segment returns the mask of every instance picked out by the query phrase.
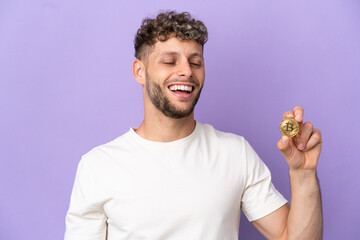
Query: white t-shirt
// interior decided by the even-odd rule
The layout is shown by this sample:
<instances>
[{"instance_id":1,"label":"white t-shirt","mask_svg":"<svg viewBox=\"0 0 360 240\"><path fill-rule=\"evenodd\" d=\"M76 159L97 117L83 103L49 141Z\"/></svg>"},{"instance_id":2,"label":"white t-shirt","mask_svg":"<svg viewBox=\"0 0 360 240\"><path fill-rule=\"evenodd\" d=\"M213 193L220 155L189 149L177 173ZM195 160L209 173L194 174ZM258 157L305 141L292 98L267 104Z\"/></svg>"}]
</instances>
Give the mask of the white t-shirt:
<instances>
[{"instance_id":1,"label":"white t-shirt","mask_svg":"<svg viewBox=\"0 0 360 240\"><path fill-rule=\"evenodd\" d=\"M243 137L218 131L211 126L197 122L195 129L188 137L172 142L153 142L142 138L133 129L113 141L95 148L83 156L79 164L66 220L65 240L162 240L166 239L177 240L197 239L216 240L237 240L241 209L249 221L254 221L276 210L288 201L273 187L269 170Z\"/></svg>"}]
</instances>

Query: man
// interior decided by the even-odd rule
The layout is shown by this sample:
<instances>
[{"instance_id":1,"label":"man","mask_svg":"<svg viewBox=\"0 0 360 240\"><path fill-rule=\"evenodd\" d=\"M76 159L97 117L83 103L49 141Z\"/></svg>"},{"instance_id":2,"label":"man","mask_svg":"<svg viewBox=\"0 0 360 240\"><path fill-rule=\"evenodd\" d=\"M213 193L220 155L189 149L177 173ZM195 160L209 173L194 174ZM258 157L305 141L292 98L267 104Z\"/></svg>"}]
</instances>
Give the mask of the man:
<instances>
[{"instance_id":1,"label":"man","mask_svg":"<svg viewBox=\"0 0 360 240\"><path fill-rule=\"evenodd\" d=\"M65 239L108 239L112 240L173 239L185 240L189 239L226 240L238 239L238 227L241 209L257 230L268 239L322 239L322 211L319 186L316 175L316 169L322 143L320 130L313 128L311 123L303 123L303 109L299 106L290 111L284 113L283 118L295 118L301 127L301 132L294 139L283 136L277 144L289 166L292 196L291 207L271 183L270 172L243 137L215 130L212 126L195 122L193 110L202 90L205 76L203 50L204 45L207 40L207 31L202 22L192 19L188 13L165 12L160 14L154 19L145 19L136 36L135 43L135 59L132 70L136 81L142 85L144 101L144 121L137 129L133 129L113 141L98 147L85 154L79 164L69 210L67 214Z\"/></svg>"}]
</instances>

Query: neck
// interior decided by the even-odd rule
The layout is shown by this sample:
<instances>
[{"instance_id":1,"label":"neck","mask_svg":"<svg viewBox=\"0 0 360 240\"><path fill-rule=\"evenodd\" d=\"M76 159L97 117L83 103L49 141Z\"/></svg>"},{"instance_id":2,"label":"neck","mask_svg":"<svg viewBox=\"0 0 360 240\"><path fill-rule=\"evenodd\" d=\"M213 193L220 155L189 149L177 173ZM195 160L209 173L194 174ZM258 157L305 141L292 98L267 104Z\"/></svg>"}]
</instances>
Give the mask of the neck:
<instances>
[{"instance_id":1,"label":"neck","mask_svg":"<svg viewBox=\"0 0 360 240\"><path fill-rule=\"evenodd\" d=\"M165 116L161 113L157 114L159 115L145 116L144 120L136 131L138 135L148 140L160 142L169 142L181 139L186 137L190 135L194 131L196 122L195 122L193 113L187 117L179 119L170 118Z\"/></svg>"}]
</instances>

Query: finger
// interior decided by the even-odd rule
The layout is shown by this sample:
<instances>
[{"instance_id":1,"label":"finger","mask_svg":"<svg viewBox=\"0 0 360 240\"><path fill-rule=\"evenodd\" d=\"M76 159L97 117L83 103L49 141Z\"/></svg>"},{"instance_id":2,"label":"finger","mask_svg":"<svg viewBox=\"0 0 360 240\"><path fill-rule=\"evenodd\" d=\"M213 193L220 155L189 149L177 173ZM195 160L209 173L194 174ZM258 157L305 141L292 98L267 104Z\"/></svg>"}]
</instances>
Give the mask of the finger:
<instances>
[{"instance_id":1,"label":"finger","mask_svg":"<svg viewBox=\"0 0 360 240\"><path fill-rule=\"evenodd\" d=\"M282 137L278 142L277 145L278 148L281 152L285 158L289 158L292 155L291 140L289 137L283 136Z\"/></svg>"},{"instance_id":2,"label":"finger","mask_svg":"<svg viewBox=\"0 0 360 240\"><path fill-rule=\"evenodd\" d=\"M315 146L320 143L322 143L322 139L321 132L320 130L315 128L312 133L308 141L304 150L306 151L311 149Z\"/></svg>"},{"instance_id":3,"label":"finger","mask_svg":"<svg viewBox=\"0 0 360 240\"><path fill-rule=\"evenodd\" d=\"M295 106L293 110L294 114L296 120L300 123L303 121L303 117L304 111L303 107L299 106Z\"/></svg>"},{"instance_id":4,"label":"finger","mask_svg":"<svg viewBox=\"0 0 360 240\"><path fill-rule=\"evenodd\" d=\"M307 122L303 124L301 134L298 139L297 146L298 149L300 150L304 150L308 142L310 137L313 132L313 127L312 123L308 122Z\"/></svg>"},{"instance_id":5,"label":"finger","mask_svg":"<svg viewBox=\"0 0 360 240\"><path fill-rule=\"evenodd\" d=\"M292 111L286 111L283 115L283 119L290 118L294 118L294 112ZM298 139L300 134L301 134L301 127L302 127L300 123L299 125L299 132L293 139L293 140L295 143L295 145L297 145L299 141Z\"/></svg>"},{"instance_id":6,"label":"finger","mask_svg":"<svg viewBox=\"0 0 360 240\"><path fill-rule=\"evenodd\" d=\"M304 111L303 107L298 105L293 108L293 112L295 120L299 123L299 133L295 136L293 140L294 140L296 146L298 146L301 142L300 137L302 133L303 123L303 117Z\"/></svg>"},{"instance_id":7,"label":"finger","mask_svg":"<svg viewBox=\"0 0 360 240\"><path fill-rule=\"evenodd\" d=\"M294 118L294 113L292 111L288 111L283 114L283 119L288 118Z\"/></svg>"}]
</instances>

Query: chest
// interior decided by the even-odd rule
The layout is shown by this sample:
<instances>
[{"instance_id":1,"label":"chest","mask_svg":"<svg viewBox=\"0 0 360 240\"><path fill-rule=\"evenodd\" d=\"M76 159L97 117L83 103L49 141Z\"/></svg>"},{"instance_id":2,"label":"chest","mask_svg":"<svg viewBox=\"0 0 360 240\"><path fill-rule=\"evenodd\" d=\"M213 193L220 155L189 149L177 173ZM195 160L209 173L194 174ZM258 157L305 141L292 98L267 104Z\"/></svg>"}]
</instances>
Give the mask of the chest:
<instances>
[{"instance_id":1,"label":"chest","mask_svg":"<svg viewBox=\"0 0 360 240\"><path fill-rule=\"evenodd\" d=\"M217 219L225 219L239 212L243 185L239 172L232 159L215 156L211 158L182 156L180 152L178 157L164 155L161 159L150 156L144 159L132 158L122 161L107 170L108 174L102 179L104 188L100 192L110 200L104 205L104 209L111 223L130 230L151 228L171 222L175 223L196 222Z\"/></svg>"}]
</instances>

